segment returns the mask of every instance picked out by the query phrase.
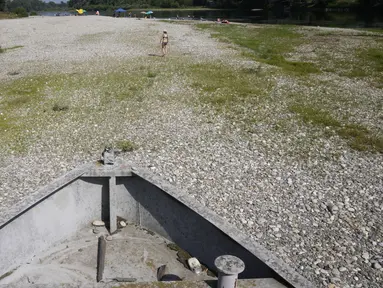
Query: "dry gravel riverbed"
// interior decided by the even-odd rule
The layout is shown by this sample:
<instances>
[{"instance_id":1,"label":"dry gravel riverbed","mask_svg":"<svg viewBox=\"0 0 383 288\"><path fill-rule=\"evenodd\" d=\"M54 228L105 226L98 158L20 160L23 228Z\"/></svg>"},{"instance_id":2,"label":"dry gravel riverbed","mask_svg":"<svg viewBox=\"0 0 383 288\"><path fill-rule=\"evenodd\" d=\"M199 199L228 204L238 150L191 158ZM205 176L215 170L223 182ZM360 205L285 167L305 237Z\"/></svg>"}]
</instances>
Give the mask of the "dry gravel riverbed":
<instances>
[{"instance_id":1,"label":"dry gravel riverbed","mask_svg":"<svg viewBox=\"0 0 383 288\"><path fill-rule=\"evenodd\" d=\"M307 85L292 77L276 73L269 66L244 57L235 45L211 38L209 32L189 25L148 20L120 19L89 16L85 17L52 17L6 20L0 21L0 45L8 50L0 54L0 143L2 147L0 170L0 214L4 215L15 204L55 178L84 162L97 160L105 144L130 140L138 149L121 154L121 158L151 169L241 229L272 251L319 287L383 287L383 153L354 150L338 135L323 137L331 128L315 129L284 111L285 99L292 92L313 101L330 92L354 105L338 107L337 113L365 126L381 137L383 124L383 88L364 78L350 78L333 73L335 67L304 79ZM263 69L259 93L268 94L267 102L243 108L243 113L256 112L262 116L251 128L198 100L216 91L205 91L193 83L193 68L219 65L230 71L245 69ZM360 32L351 30L315 28L296 28L306 36L321 31L324 41L319 45L312 43L301 44L289 58L314 62L330 51L336 58L348 47L363 47L373 40L367 37L355 37ZM165 27L170 34L170 56L158 58L160 33ZM331 34L335 32L344 36L341 40L332 42Z\"/></svg>"}]
</instances>

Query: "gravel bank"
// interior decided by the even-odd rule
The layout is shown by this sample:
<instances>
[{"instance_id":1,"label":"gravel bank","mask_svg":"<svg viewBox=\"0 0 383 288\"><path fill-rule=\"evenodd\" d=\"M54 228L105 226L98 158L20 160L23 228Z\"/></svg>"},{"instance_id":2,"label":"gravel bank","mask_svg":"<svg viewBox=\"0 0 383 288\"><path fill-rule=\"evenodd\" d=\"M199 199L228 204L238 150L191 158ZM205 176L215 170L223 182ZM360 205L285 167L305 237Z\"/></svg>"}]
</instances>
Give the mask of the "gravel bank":
<instances>
[{"instance_id":1,"label":"gravel bank","mask_svg":"<svg viewBox=\"0 0 383 288\"><path fill-rule=\"evenodd\" d=\"M232 223L248 232L251 236L276 254L319 287L379 287L383 287L383 155L353 151L337 136L330 139L310 137L308 128L298 124L291 126L289 137L282 137L265 124L256 126L251 134L244 134L240 125L205 109L187 104L195 98L195 93L180 75L175 74L164 84L156 81L144 91L141 100L126 106L117 104L107 109L100 107L99 91L79 90L70 97L74 104L96 110L83 119L70 110L61 116L46 115L39 119L34 130L28 132L28 152L21 155L8 150L0 156L0 209L4 211L56 177L82 163L98 159L103 143L128 138L138 145L139 149L120 157L151 169ZM189 26L153 21L88 16L84 17L53 17L7 20L0 22L0 46L25 46L0 55L1 66L0 81L6 83L20 78L43 73L75 73L91 75L115 69L121 62L130 64L131 69L137 70L148 61L160 69L164 65L213 61L230 63L233 67L259 65L251 61L244 61L237 57L238 51L212 39L208 35ZM370 87L365 83L356 84L344 79L335 79L329 74L318 76L322 82L341 87L349 97L356 99L372 99L373 103L382 103L382 90ZM265 114L272 114L278 111L278 101L290 89L306 94L294 80L270 75L277 83L271 94L276 100L274 105L262 108ZM161 31L166 26L171 42L169 58L147 56L159 53L158 43ZM381 127L363 111L359 118L368 125ZM300 143L306 147L306 157L294 152ZM60 95L60 91L51 94Z\"/></svg>"}]
</instances>

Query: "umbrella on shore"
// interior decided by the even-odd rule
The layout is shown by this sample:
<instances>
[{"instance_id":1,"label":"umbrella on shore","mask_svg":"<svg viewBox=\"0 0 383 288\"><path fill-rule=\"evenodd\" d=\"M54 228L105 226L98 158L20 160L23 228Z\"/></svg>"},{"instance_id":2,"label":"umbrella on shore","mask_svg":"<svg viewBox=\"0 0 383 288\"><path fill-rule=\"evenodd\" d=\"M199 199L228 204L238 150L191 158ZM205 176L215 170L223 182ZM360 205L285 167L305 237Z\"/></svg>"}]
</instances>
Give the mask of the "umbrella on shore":
<instances>
[{"instance_id":1,"label":"umbrella on shore","mask_svg":"<svg viewBox=\"0 0 383 288\"><path fill-rule=\"evenodd\" d=\"M144 11L142 11L141 14L146 14L146 12Z\"/></svg>"},{"instance_id":2,"label":"umbrella on shore","mask_svg":"<svg viewBox=\"0 0 383 288\"><path fill-rule=\"evenodd\" d=\"M145 13L148 14L146 15L153 14L153 11L149 11Z\"/></svg>"}]
</instances>

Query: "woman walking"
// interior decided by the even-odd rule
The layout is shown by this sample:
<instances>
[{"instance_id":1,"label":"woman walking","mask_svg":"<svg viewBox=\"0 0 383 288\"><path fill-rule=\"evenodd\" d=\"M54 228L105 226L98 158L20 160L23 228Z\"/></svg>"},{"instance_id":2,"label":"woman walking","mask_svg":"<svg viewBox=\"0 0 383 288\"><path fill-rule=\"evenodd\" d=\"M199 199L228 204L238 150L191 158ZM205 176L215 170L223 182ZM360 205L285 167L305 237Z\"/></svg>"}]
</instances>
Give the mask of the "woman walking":
<instances>
[{"instance_id":1,"label":"woman walking","mask_svg":"<svg viewBox=\"0 0 383 288\"><path fill-rule=\"evenodd\" d=\"M168 35L167 30L163 30L163 32L160 42L162 50L162 54L164 54L161 56L165 56L167 54L168 50L168 45L169 39Z\"/></svg>"}]
</instances>

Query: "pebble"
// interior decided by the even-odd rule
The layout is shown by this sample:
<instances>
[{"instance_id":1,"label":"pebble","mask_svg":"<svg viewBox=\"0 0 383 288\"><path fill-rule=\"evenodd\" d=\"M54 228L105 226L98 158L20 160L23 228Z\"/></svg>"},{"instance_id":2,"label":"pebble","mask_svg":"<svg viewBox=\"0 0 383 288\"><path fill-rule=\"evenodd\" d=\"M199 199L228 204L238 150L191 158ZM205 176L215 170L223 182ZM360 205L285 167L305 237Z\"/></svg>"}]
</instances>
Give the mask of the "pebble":
<instances>
[{"instance_id":1,"label":"pebble","mask_svg":"<svg viewBox=\"0 0 383 288\"><path fill-rule=\"evenodd\" d=\"M377 262L376 262L372 264L372 267L375 269L380 269L383 267Z\"/></svg>"},{"instance_id":2,"label":"pebble","mask_svg":"<svg viewBox=\"0 0 383 288\"><path fill-rule=\"evenodd\" d=\"M338 269L334 268L335 269L331 269L333 270L331 271L333 275L338 276L340 275L340 271Z\"/></svg>"},{"instance_id":3,"label":"pebble","mask_svg":"<svg viewBox=\"0 0 383 288\"><path fill-rule=\"evenodd\" d=\"M341 281L341 279L336 277L334 277L330 279L331 282L336 283L340 283Z\"/></svg>"},{"instance_id":4,"label":"pebble","mask_svg":"<svg viewBox=\"0 0 383 288\"><path fill-rule=\"evenodd\" d=\"M114 240L112 239L114 238L110 235L108 235L108 237L107 235L105 239L108 241Z\"/></svg>"},{"instance_id":5,"label":"pebble","mask_svg":"<svg viewBox=\"0 0 383 288\"><path fill-rule=\"evenodd\" d=\"M332 214L336 213L338 211L338 207L333 204L334 203L329 202L326 207L327 207L328 211Z\"/></svg>"}]
</instances>

